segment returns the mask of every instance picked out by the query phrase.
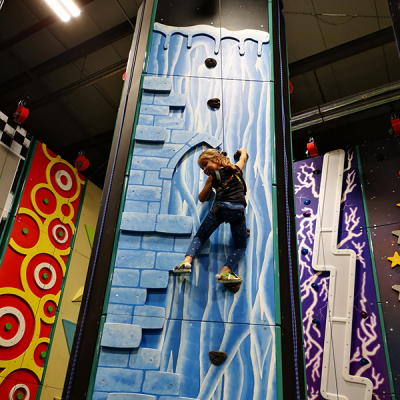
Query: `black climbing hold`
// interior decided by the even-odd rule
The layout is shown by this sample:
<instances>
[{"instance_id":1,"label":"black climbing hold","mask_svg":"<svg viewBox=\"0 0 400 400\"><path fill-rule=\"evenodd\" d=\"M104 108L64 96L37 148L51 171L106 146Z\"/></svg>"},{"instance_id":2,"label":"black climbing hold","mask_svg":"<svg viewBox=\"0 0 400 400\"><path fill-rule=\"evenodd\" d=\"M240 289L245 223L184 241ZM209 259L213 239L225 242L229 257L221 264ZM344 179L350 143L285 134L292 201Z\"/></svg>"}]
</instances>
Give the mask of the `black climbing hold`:
<instances>
[{"instance_id":1,"label":"black climbing hold","mask_svg":"<svg viewBox=\"0 0 400 400\"><path fill-rule=\"evenodd\" d=\"M308 199L307 199L303 201L303 204L308 205L312 202Z\"/></svg>"},{"instance_id":2,"label":"black climbing hold","mask_svg":"<svg viewBox=\"0 0 400 400\"><path fill-rule=\"evenodd\" d=\"M211 108L215 109L219 109L220 107L220 99L216 98L213 98L208 100L207 105Z\"/></svg>"},{"instance_id":3,"label":"black climbing hold","mask_svg":"<svg viewBox=\"0 0 400 400\"><path fill-rule=\"evenodd\" d=\"M308 211L304 211L306 212L303 212L303 216L306 217L310 217L311 215L312 214Z\"/></svg>"},{"instance_id":4,"label":"black climbing hold","mask_svg":"<svg viewBox=\"0 0 400 400\"><path fill-rule=\"evenodd\" d=\"M364 319L368 318L368 316L369 316L367 312L363 311L362 311L358 314Z\"/></svg>"},{"instance_id":5,"label":"black climbing hold","mask_svg":"<svg viewBox=\"0 0 400 400\"><path fill-rule=\"evenodd\" d=\"M301 253L304 255L308 254L308 249L304 248L302 250L301 248Z\"/></svg>"},{"instance_id":6,"label":"black climbing hold","mask_svg":"<svg viewBox=\"0 0 400 400\"><path fill-rule=\"evenodd\" d=\"M362 365L366 365L369 364L369 360L368 360L365 358L361 358L360 360L360 364Z\"/></svg>"},{"instance_id":7,"label":"black climbing hold","mask_svg":"<svg viewBox=\"0 0 400 400\"><path fill-rule=\"evenodd\" d=\"M379 154L375 156L376 161L383 161L385 158L383 154Z\"/></svg>"},{"instance_id":8,"label":"black climbing hold","mask_svg":"<svg viewBox=\"0 0 400 400\"><path fill-rule=\"evenodd\" d=\"M318 284L314 282L314 283L311 284L311 286L316 292L318 289Z\"/></svg>"},{"instance_id":9,"label":"black climbing hold","mask_svg":"<svg viewBox=\"0 0 400 400\"><path fill-rule=\"evenodd\" d=\"M220 365L227 357L227 353L219 351L210 351L209 354L210 362L216 365Z\"/></svg>"},{"instance_id":10,"label":"black climbing hold","mask_svg":"<svg viewBox=\"0 0 400 400\"><path fill-rule=\"evenodd\" d=\"M312 323L318 325L320 325L320 320L317 318L313 318Z\"/></svg>"},{"instance_id":11,"label":"black climbing hold","mask_svg":"<svg viewBox=\"0 0 400 400\"><path fill-rule=\"evenodd\" d=\"M247 232L247 237L250 237L250 229L248 228L246 228Z\"/></svg>"},{"instance_id":12,"label":"black climbing hold","mask_svg":"<svg viewBox=\"0 0 400 400\"><path fill-rule=\"evenodd\" d=\"M321 173L321 170L317 169L312 172L314 173L312 174L317 175Z\"/></svg>"},{"instance_id":13,"label":"black climbing hold","mask_svg":"<svg viewBox=\"0 0 400 400\"><path fill-rule=\"evenodd\" d=\"M217 64L217 61L215 59L211 58L207 58L205 61L205 65L209 68L215 68Z\"/></svg>"},{"instance_id":14,"label":"black climbing hold","mask_svg":"<svg viewBox=\"0 0 400 400\"><path fill-rule=\"evenodd\" d=\"M225 288L231 292L233 293L237 293L239 291L241 284L241 282L235 282L233 283L228 283L226 284L224 283Z\"/></svg>"},{"instance_id":15,"label":"black climbing hold","mask_svg":"<svg viewBox=\"0 0 400 400\"><path fill-rule=\"evenodd\" d=\"M237 151L236 151L234 155L234 160L237 161L240 159L241 152ZM249 154L247 152L246 162L249 158Z\"/></svg>"}]
</instances>

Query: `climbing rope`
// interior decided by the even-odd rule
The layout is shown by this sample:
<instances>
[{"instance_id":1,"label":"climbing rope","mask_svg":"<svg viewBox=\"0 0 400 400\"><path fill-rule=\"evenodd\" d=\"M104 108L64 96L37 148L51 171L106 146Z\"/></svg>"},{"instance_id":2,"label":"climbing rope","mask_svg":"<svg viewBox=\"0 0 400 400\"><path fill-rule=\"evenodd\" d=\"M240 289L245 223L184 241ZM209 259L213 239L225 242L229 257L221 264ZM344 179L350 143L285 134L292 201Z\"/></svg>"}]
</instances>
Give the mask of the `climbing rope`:
<instances>
[{"instance_id":1,"label":"climbing rope","mask_svg":"<svg viewBox=\"0 0 400 400\"><path fill-rule=\"evenodd\" d=\"M293 269L291 251L291 217L289 207L289 182L288 157L286 145L286 132L285 109L283 92L284 94L283 70L282 51L281 40L280 1L277 0L278 40L279 65L280 69L281 109L283 137L283 151L285 186L285 196L286 218L287 239L288 245L288 257L289 275L290 289L291 309L291 313L293 337L294 365L295 373L296 395L298 400L301 400L300 390L298 364L297 328L296 318L294 294L293 273Z\"/></svg>"},{"instance_id":2,"label":"climbing rope","mask_svg":"<svg viewBox=\"0 0 400 400\"><path fill-rule=\"evenodd\" d=\"M220 77L221 87L221 104L222 126L222 150L225 151L225 138L224 117L224 104L223 83L223 68L222 64L223 64L222 43L222 22L221 9L222 5L221 4L221 0L219 0L219 14L220 28L219 26L220 32L220 52L221 58L220 65L221 79Z\"/></svg>"}]
</instances>

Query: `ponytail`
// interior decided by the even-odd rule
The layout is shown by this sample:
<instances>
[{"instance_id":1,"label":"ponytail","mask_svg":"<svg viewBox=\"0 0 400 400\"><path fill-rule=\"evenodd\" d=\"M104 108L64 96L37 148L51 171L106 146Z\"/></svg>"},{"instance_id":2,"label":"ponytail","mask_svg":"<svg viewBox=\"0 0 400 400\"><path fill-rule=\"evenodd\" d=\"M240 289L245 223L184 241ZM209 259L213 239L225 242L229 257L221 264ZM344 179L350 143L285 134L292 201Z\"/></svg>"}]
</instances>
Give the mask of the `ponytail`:
<instances>
[{"instance_id":1,"label":"ponytail","mask_svg":"<svg viewBox=\"0 0 400 400\"><path fill-rule=\"evenodd\" d=\"M215 157L218 155L219 156L221 161L220 162L221 166L225 168L226 169L230 168L237 172L238 168L238 167L232 163L231 162L229 158L227 157L226 152L221 152L221 154L218 150L214 149L208 149L204 151L203 151L199 157L198 160L198 165L201 166L201 162L204 160L208 160L215 161Z\"/></svg>"}]
</instances>

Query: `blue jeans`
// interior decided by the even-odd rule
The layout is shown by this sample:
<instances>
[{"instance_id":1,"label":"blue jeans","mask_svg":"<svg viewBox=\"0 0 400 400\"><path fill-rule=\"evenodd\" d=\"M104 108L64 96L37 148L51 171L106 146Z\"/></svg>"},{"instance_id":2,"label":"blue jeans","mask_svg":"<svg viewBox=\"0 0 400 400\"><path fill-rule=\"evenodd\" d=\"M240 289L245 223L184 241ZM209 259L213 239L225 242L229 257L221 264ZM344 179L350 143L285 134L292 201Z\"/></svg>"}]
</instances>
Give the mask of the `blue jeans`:
<instances>
[{"instance_id":1,"label":"blue jeans","mask_svg":"<svg viewBox=\"0 0 400 400\"><path fill-rule=\"evenodd\" d=\"M210 210L201 224L199 229L193 238L186 253L186 255L193 258L199 249L217 228L221 224L218 221L212 208ZM230 225L234 243L234 248L228 256L224 265L232 269L239 261L245 253L247 245L247 232L245 220L240 224L235 226ZM222 216L225 222L233 222L241 218L244 212L244 205L238 203L218 202L218 205Z\"/></svg>"}]
</instances>

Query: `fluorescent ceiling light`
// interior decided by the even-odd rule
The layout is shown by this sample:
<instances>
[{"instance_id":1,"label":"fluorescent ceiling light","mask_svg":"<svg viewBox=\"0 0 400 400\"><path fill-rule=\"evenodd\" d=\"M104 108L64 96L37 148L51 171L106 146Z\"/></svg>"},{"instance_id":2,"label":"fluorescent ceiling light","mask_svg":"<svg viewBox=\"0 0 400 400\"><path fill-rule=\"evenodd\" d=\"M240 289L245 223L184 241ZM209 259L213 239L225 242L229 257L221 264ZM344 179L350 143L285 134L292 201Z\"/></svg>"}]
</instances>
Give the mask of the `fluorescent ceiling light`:
<instances>
[{"instance_id":1,"label":"fluorescent ceiling light","mask_svg":"<svg viewBox=\"0 0 400 400\"><path fill-rule=\"evenodd\" d=\"M66 22L70 20L71 16L76 17L80 15L80 11L76 5L71 1L73 0L61 0L61 4L58 0L46 0L46 1L57 15L59 16L62 21Z\"/></svg>"},{"instance_id":2,"label":"fluorescent ceiling light","mask_svg":"<svg viewBox=\"0 0 400 400\"><path fill-rule=\"evenodd\" d=\"M61 0L61 2L73 17L76 17L80 15L80 11L76 5L74 4L72 0Z\"/></svg>"}]
</instances>

